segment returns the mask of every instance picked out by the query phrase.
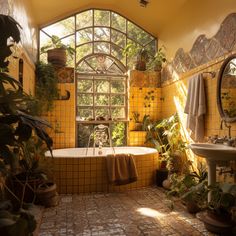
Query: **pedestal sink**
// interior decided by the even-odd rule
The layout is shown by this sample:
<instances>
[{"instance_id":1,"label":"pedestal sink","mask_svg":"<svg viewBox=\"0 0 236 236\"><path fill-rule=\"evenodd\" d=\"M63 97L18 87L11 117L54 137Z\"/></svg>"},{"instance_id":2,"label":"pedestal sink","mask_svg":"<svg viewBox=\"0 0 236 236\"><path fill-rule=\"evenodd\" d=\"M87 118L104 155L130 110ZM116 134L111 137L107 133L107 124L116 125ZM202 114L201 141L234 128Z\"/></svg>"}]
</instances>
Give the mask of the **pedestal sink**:
<instances>
[{"instance_id":1,"label":"pedestal sink","mask_svg":"<svg viewBox=\"0 0 236 236\"><path fill-rule=\"evenodd\" d=\"M229 161L236 160L236 148L234 147L227 146L222 144L200 143L196 143L194 144L190 144L190 147L194 154L195 154L206 159L208 167L208 184L211 185L215 183L216 181L216 165L217 161Z\"/></svg>"}]
</instances>

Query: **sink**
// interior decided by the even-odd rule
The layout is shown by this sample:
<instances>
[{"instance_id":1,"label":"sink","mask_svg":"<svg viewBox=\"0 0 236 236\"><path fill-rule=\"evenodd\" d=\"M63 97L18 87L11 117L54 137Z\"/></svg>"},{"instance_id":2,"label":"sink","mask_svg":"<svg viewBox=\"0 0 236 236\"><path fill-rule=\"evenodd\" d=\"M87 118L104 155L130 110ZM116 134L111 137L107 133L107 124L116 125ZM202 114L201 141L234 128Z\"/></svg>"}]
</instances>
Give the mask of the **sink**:
<instances>
[{"instance_id":1,"label":"sink","mask_svg":"<svg viewBox=\"0 0 236 236\"><path fill-rule=\"evenodd\" d=\"M190 144L190 148L193 152L195 154L206 159L208 168L208 185L214 185L216 181L216 167L217 161L231 161L236 160L236 148L234 147L227 146L222 144L200 143L196 143L194 144ZM209 192L208 196L208 200L210 203L211 199L211 192Z\"/></svg>"},{"instance_id":2,"label":"sink","mask_svg":"<svg viewBox=\"0 0 236 236\"><path fill-rule=\"evenodd\" d=\"M229 161L236 160L236 148L234 147L227 146L222 144L201 143L196 143L194 144L190 144L190 147L191 149L194 153L195 154L201 157L205 158L209 160L222 161Z\"/></svg>"}]
</instances>

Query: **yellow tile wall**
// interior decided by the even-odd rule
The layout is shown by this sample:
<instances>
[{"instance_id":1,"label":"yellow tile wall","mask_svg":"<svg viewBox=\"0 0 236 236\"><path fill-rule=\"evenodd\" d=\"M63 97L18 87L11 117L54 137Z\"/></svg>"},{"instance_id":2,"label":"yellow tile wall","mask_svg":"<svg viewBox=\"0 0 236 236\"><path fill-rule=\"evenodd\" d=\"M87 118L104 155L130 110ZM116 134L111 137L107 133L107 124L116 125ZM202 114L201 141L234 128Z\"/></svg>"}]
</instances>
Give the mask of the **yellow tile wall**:
<instances>
[{"instance_id":1,"label":"yellow tile wall","mask_svg":"<svg viewBox=\"0 0 236 236\"><path fill-rule=\"evenodd\" d=\"M66 94L65 90L68 90L70 93L70 99L68 100L56 100L54 103L54 107L53 111L48 114L47 114L46 118L51 124L53 128L49 130L49 135L53 138L53 142L54 142L53 148L64 148L75 147L75 132L76 128L75 115L75 87L74 83L59 83L58 86L59 90L62 95Z\"/></svg>"},{"instance_id":2,"label":"yellow tile wall","mask_svg":"<svg viewBox=\"0 0 236 236\"><path fill-rule=\"evenodd\" d=\"M136 182L129 184L120 186L116 186L109 184L106 171L106 165L104 157L98 157L76 158L56 158L52 159L53 165L54 179L56 183L58 188L58 192L63 194L80 193L103 192L121 192L126 190L135 189L142 187L153 185L155 182L155 171L158 165L158 154L148 154L141 156L135 156L134 159L136 164L138 175L138 179Z\"/></svg>"},{"instance_id":3,"label":"yellow tile wall","mask_svg":"<svg viewBox=\"0 0 236 236\"><path fill-rule=\"evenodd\" d=\"M183 112L186 100L187 90L187 86L189 78L196 73L200 73L206 71L212 71L216 72L216 76L213 79L209 74L205 78L205 84L207 103L207 113L205 117L205 136L206 138L213 135L225 136L228 135L228 129L224 127L221 131L220 127L221 119L218 111L217 104L216 96L217 84L217 80L220 68L224 60L227 56L227 55L216 60L206 64L193 70L181 75L176 82L168 82L163 85L161 91L161 97L163 98L161 104L161 112L162 118L169 117L177 111L179 113L183 127L186 127L186 116ZM231 123L231 135L236 138L236 123ZM232 177L228 176L227 179L232 182ZM218 176L221 180L226 177ZM186 135L187 141L188 139L188 135ZM232 164L236 167L235 163Z\"/></svg>"},{"instance_id":4,"label":"yellow tile wall","mask_svg":"<svg viewBox=\"0 0 236 236\"><path fill-rule=\"evenodd\" d=\"M140 114L139 121L142 122L145 115L149 115L152 120L156 120L160 119L161 115L161 88L159 87L160 83L160 77L159 73L155 72L151 72L131 71L129 77L130 82L129 95L129 124L128 141L128 145L133 146L145 146L145 140L146 132L139 132L135 131L135 123L133 117L133 112L137 112Z\"/></svg>"}]
</instances>

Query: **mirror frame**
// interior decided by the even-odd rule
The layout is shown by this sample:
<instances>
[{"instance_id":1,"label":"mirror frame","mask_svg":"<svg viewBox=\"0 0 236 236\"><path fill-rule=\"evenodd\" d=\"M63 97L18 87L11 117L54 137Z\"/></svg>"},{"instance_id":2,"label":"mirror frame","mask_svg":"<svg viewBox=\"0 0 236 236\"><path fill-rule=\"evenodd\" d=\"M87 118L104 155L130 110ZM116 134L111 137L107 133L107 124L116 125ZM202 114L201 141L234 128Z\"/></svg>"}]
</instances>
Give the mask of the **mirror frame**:
<instances>
[{"instance_id":1,"label":"mirror frame","mask_svg":"<svg viewBox=\"0 0 236 236\"><path fill-rule=\"evenodd\" d=\"M222 79L225 69L227 65L232 59L236 58L236 53L235 53L226 58L221 66L219 74L217 80L217 104L218 110L222 119L229 123L236 122L236 116L231 118L231 117L226 117L222 107L221 94L221 89Z\"/></svg>"}]
</instances>

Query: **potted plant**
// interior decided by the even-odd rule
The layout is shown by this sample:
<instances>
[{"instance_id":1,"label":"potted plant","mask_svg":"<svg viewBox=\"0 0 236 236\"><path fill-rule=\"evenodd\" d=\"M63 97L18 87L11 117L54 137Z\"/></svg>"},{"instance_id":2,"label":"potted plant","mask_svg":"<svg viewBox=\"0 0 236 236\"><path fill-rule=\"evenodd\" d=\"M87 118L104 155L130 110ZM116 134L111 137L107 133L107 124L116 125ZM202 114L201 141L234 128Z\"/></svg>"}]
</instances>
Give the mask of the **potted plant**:
<instances>
[{"instance_id":1,"label":"potted plant","mask_svg":"<svg viewBox=\"0 0 236 236\"><path fill-rule=\"evenodd\" d=\"M138 119L140 118L140 114L138 112L134 111L133 113L132 111L133 117L135 124L134 130L137 131L141 131L142 129L142 122Z\"/></svg>"},{"instance_id":2,"label":"potted plant","mask_svg":"<svg viewBox=\"0 0 236 236\"><path fill-rule=\"evenodd\" d=\"M152 57L148 66L148 67L153 69L155 71L161 71L163 64L164 63L166 62L166 56L164 50L164 46L163 46L159 48L154 56L155 57Z\"/></svg>"},{"instance_id":3,"label":"potted plant","mask_svg":"<svg viewBox=\"0 0 236 236\"><path fill-rule=\"evenodd\" d=\"M229 192L223 191L223 187L218 184L217 184L213 186L209 186L208 191L210 195L210 200L207 205L207 211L198 213L197 216L204 224L207 230L214 233L231 235L232 231L232 229L235 225L235 222L233 222L231 209L236 206L236 197L233 193Z\"/></svg>"},{"instance_id":4,"label":"potted plant","mask_svg":"<svg viewBox=\"0 0 236 236\"><path fill-rule=\"evenodd\" d=\"M125 55L131 60L135 60L135 64L134 68L137 70L141 71L145 71L146 69L146 64L148 63L149 57L147 50L139 45L133 43L129 43L125 48L123 51L123 55Z\"/></svg>"},{"instance_id":5,"label":"potted plant","mask_svg":"<svg viewBox=\"0 0 236 236\"><path fill-rule=\"evenodd\" d=\"M55 66L62 67L66 66L67 59L66 54L67 54L72 57L75 52L75 49L69 45L67 45L63 44L61 40L58 36L54 35L52 35L51 38L51 43L45 46L41 47L41 53L47 53L47 57L48 63L50 63Z\"/></svg>"}]
</instances>

